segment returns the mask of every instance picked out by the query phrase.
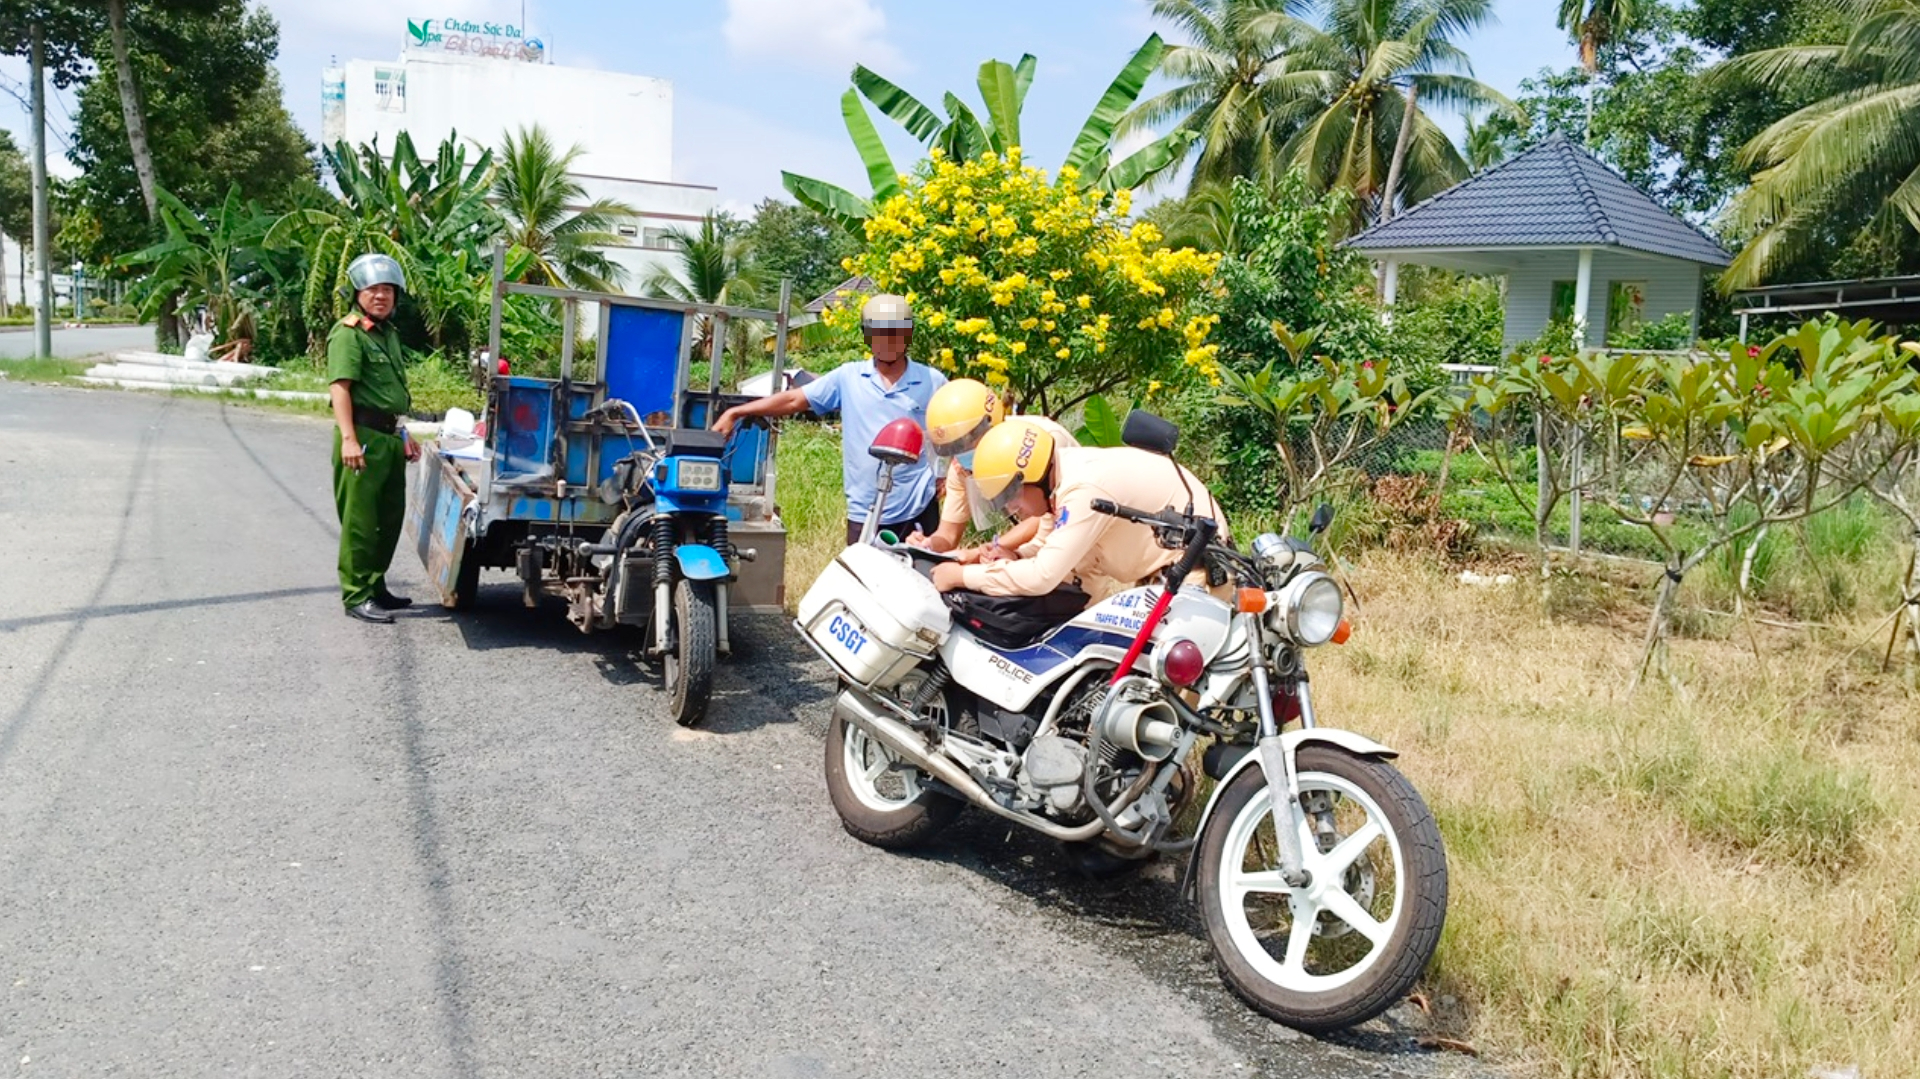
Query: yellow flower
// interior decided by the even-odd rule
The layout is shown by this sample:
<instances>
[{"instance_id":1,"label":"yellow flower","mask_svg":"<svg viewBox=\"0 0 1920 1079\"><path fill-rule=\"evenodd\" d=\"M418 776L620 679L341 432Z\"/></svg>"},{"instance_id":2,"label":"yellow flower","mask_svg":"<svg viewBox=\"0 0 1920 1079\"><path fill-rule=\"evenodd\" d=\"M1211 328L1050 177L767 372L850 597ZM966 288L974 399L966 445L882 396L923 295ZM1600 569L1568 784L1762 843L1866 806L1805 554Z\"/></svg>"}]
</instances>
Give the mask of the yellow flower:
<instances>
[{"instance_id":1,"label":"yellow flower","mask_svg":"<svg viewBox=\"0 0 1920 1079\"><path fill-rule=\"evenodd\" d=\"M1015 341L1009 344L1009 351L1015 355L1019 355L1025 352L1027 347L1024 342Z\"/></svg>"},{"instance_id":2,"label":"yellow flower","mask_svg":"<svg viewBox=\"0 0 1920 1079\"><path fill-rule=\"evenodd\" d=\"M1069 349L1062 347L1055 352L1055 357L1061 360L1065 360L1070 358L1071 354Z\"/></svg>"},{"instance_id":3,"label":"yellow flower","mask_svg":"<svg viewBox=\"0 0 1920 1079\"><path fill-rule=\"evenodd\" d=\"M1018 325L1020 329L1029 331L1035 328L1039 322L1038 318L1029 317L1019 321Z\"/></svg>"},{"instance_id":4,"label":"yellow flower","mask_svg":"<svg viewBox=\"0 0 1920 1079\"><path fill-rule=\"evenodd\" d=\"M1090 309L1092 305L1092 300L1090 295L1082 293L1076 297L1076 301L1081 310Z\"/></svg>"}]
</instances>

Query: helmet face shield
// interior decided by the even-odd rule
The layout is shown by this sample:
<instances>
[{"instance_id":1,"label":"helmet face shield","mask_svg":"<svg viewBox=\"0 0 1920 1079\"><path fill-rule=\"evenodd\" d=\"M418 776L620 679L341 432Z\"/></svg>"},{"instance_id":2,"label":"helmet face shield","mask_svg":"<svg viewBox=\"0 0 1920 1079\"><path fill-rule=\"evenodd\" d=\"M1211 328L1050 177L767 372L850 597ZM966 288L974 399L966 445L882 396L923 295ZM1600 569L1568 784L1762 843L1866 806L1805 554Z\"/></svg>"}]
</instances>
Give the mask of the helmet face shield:
<instances>
[{"instance_id":1,"label":"helmet face shield","mask_svg":"<svg viewBox=\"0 0 1920 1079\"><path fill-rule=\"evenodd\" d=\"M971 454L985 435L994 425L993 416L983 414L969 426L964 421L930 426L928 433L936 448L943 455L964 459L962 467L971 469Z\"/></svg>"}]
</instances>

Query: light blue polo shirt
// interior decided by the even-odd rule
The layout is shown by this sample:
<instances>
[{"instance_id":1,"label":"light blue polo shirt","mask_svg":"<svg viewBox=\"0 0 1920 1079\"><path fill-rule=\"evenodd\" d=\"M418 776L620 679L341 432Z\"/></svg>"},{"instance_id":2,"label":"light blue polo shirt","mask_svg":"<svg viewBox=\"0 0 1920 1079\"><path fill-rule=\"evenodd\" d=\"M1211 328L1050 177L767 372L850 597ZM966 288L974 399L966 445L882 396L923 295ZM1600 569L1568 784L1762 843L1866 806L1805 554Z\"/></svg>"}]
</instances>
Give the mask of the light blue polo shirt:
<instances>
[{"instance_id":1,"label":"light blue polo shirt","mask_svg":"<svg viewBox=\"0 0 1920 1079\"><path fill-rule=\"evenodd\" d=\"M885 424L900 418L911 419L924 430L929 399L947 380L944 375L910 359L902 376L891 388L885 387L871 360L844 365L807 384L803 389L812 412L824 414L838 410L841 415L844 485L848 502L848 520L865 523L876 499L879 462L869 455L868 448ZM911 519L933 500L939 479L933 468L934 454L928 441L917 463L894 470L894 486L880 515L882 525Z\"/></svg>"}]
</instances>

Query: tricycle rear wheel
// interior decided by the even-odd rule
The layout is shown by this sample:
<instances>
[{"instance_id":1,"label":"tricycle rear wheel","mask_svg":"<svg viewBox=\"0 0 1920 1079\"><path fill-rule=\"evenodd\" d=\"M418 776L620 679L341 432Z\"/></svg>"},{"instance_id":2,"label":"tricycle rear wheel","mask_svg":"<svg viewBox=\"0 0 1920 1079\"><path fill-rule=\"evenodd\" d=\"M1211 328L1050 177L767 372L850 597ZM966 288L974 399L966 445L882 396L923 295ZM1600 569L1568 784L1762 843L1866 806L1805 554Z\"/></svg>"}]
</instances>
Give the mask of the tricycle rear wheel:
<instances>
[{"instance_id":1,"label":"tricycle rear wheel","mask_svg":"<svg viewBox=\"0 0 1920 1079\"><path fill-rule=\"evenodd\" d=\"M711 690L717 650L716 639L716 587L710 582L681 579L673 589L673 639L665 659L666 686L670 695L670 710L676 723L690 727L698 725L703 719Z\"/></svg>"}]
</instances>

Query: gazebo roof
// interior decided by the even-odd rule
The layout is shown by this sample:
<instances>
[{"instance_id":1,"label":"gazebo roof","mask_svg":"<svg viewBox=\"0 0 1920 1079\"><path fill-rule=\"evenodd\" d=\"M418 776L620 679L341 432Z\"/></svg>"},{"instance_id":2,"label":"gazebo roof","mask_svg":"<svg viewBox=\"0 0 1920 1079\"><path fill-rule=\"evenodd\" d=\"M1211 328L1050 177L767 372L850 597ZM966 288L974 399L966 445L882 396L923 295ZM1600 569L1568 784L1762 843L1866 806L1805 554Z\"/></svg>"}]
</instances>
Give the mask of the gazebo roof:
<instances>
[{"instance_id":1,"label":"gazebo roof","mask_svg":"<svg viewBox=\"0 0 1920 1079\"><path fill-rule=\"evenodd\" d=\"M1729 265L1732 256L1707 234L1671 213L1586 150L1557 133L1528 150L1350 238L1345 244L1358 250L1384 252L1535 248L1615 247L1717 267Z\"/></svg>"},{"instance_id":2,"label":"gazebo roof","mask_svg":"<svg viewBox=\"0 0 1920 1079\"><path fill-rule=\"evenodd\" d=\"M830 307L835 307L857 296L865 295L877 291L874 281L864 275L853 275L805 305L804 312L817 316L822 314Z\"/></svg>"}]
</instances>

